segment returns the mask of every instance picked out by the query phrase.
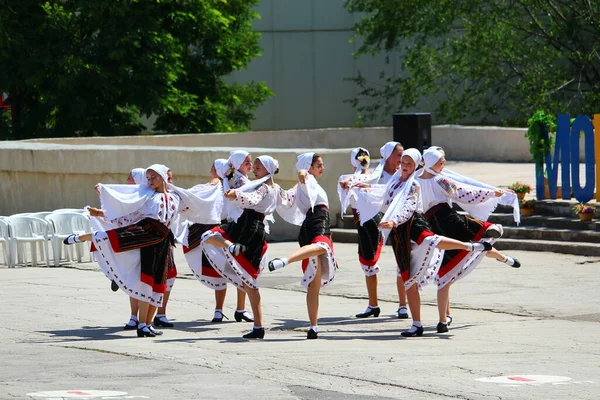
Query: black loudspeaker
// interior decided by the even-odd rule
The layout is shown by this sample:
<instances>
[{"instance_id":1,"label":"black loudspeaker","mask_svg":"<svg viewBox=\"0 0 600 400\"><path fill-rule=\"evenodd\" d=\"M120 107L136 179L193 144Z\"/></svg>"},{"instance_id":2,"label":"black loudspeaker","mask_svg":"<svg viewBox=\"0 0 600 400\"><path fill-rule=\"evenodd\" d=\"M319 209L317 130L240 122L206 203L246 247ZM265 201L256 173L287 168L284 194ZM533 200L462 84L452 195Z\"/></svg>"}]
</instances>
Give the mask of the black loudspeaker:
<instances>
[{"instance_id":1,"label":"black loudspeaker","mask_svg":"<svg viewBox=\"0 0 600 400\"><path fill-rule=\"evenodd\" d=\"M402 144L405 149L412 148L416 148L421 152L432 145L431 128L431 113L400 113L393 115L393 140Z\"/></svg>"}]
</instances>

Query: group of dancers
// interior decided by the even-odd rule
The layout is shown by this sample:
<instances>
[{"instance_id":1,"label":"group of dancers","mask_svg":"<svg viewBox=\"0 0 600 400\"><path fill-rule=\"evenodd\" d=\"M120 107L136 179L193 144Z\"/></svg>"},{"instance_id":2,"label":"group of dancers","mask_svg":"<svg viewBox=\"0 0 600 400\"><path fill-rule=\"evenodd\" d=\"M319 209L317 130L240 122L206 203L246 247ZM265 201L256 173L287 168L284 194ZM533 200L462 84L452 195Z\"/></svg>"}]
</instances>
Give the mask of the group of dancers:
<instances>
[{"instance_id":1,"label":"group of dancers","mask_svg":"<svg viewBox=\"0 0 600 400\"><path fill-rule=\"evenodd\" d=\"M96 188L102 208L87 207L93 232L72 235L65 239L66 245L90 240L98 262L115 291L120 289L130 297L131 317L125 328L137 331L137 337L154 337L163 333L154 327L173 327L166 316L166 307L176 274L173 252L176 243L182 243L186 260L195 277L215 292L215 310L212 322L220 322L224 319L223 308L228 283L237 287L236 321L254 322L253 329L242 337L249 339L263 339L265 334L258 278L264 270L274 271L291 263L302 261L302 285L307 289L306 302L310 326L307 332L307 339L318 339L319 289L332 283L338 267L331 240L328 196L318 182L324 171L324 159L313 151L299 155L297 161L297 183L286 191L273 181L279 170L279 162L267 154L254 158L244 150L231 151L229 159L218 159L211 165L209 182L186 189L174 185L172 173L168 167L158 164L132 170L125 185L98 184ZM517 223L519 217L515 194L473 180L445 169L445 154L440 147L429 148L423 155L416 149L404 149L399 142L388 142L380 149L382 160L374 170L370 170L370 153L361 147L352 150L350 160L355 172L340 177L338 190L343 212L351 207L359 236L358 258L365 275L369 304L365 311L356 315L359 319L379 315L377 288L378 258L389 234L396 260L399 303L398 318L409 318L407 304L413 319L412 326L402 336L422 336L419 289L430 283L437 283L439 316L438 333L447 332L452 319L449 302L449 289L452 283L468 275L486 255L513 267L520 267L519 261L498 251L491 244L502 235L502 227L485 222L498 203L513 205ZM276 211L285 222L300 226L299 248L284 258L268 259L267 236ZM458 214L451 206L457 202L469 215ZM246 294L250 301L252 314L245 310Z\"/></svg>"}]
</instances>

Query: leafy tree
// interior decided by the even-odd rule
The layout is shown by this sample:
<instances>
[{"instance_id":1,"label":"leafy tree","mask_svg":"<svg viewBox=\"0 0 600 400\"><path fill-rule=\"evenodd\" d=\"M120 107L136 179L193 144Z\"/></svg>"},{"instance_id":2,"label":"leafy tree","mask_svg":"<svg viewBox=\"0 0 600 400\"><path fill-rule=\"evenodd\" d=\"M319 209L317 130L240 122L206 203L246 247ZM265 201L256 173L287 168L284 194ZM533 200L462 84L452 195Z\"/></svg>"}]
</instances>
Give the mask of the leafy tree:
<instances>
[{"instance_id":1,"label":"leafy tree","mask_svg":"<svg viewBox=\"0 0 600 400\"><path fill-rule=\"evenodd\" d=\"M258 34L252 31L252 20L258 16L251 8L260 0L115 0L111 1L63 0L41 2L34 0L0 0L0 92L7 90L10 95L10 122L1 137L19 139L30 137L138 134L145 128L140 122L140 115L157 115L157 128L168 133L244 130L249 128L253 110L272 94L263 83L229 84L223 80L235 70L245 68L254 57L259 56Z\"/></svg>"},{"instance_id":2,"label":"leafy tree","mask_svg":"<svg viewBox=\"0 0 600 400\"><path fill-rule=\"evenodd\" d=\"M433 0L425 3L417 0L346 0L345 4L349 11L362 14L355 26L356 35L363 40L356 56L385 53L389 59L394 52L400 59L402 72L396 77L381 73L381 82L370 82L360 73L353 79L361 89L359 96L351 101L363 120L373 120L427 101L435 113L437 122L454 123L468 118L483 121L502 118L504 123L525 125L527 118L539 109L552 113L591 114L600 110L600 2L587 0Z\"/></svg>"}]
</instances>

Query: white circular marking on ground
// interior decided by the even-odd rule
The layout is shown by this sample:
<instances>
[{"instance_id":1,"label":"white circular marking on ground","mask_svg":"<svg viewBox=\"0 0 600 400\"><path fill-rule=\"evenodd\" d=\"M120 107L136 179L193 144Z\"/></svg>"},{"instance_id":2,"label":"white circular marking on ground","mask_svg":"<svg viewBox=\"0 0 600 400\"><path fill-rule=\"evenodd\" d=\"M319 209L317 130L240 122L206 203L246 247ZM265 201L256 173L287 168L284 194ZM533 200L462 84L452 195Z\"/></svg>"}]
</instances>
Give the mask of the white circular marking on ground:
<instances>
[{"instance_id":1,"label":"white circular marking on ground","mask_svg":"<svg viewBox=\"0 0 600 400\"><path fill-rule=\"evenodd\" d=\"M116 397L123 396L127 395L127 392L114 391L96 390L65 390L61 391L46 391L33 393L29 393L26 395L32 397L49 398L76 399L88 399L108 397Z\"/></svg>"},{"instance_id":2,"label":"white circular marking on ground","mask_svg":"<svg viewBox=\"0 0 600 400\"><path fill-rule=\"evenodd\" d=\"M524 385L531 384L535 385L546 384L555 384L561 382L566 382L572 379L569 377L559 376L537 375L508 375L504 376L481 378L477 378L476 380L481 382L502 384L519 385Z\"/></svg>"}]
</instances>

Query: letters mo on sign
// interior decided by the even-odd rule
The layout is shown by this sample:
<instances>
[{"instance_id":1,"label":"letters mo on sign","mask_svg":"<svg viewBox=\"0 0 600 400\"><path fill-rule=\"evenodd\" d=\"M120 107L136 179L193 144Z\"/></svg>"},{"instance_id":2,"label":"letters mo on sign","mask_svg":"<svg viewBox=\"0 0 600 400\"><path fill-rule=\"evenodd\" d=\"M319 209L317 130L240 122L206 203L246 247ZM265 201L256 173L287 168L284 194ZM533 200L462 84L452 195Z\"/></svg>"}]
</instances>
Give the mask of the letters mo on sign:
<instances>
[{"instance_id":1,"label":"letters mo on sign","mask_svg":"<svg viewBox=\"0 0 600 400\"><path fill-rule=\"evenodd\" d=\"M587 116L578 116L571 126L569 114L559 114L557 121L557 125L554 150L554 154L545 154L545 167L547 174L549 193L551 199L556 199L558 176L558 167L560 162L562 190L562 199L570 201L571 186L575 198L580 202L589 202L594 196L594 191L596 187L596 201L600 201L600 172L595 160L600 160L600 114L594 115L593 121ZM544 180L544 165L536 165L536 192L538 201L545 199ZM585 167L585 186L581 184L579 171L580 157L580 134L584 139ZM543 135L548 138L547 129L543 128Z\"/></svg>"}]
</instances>

